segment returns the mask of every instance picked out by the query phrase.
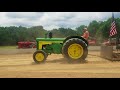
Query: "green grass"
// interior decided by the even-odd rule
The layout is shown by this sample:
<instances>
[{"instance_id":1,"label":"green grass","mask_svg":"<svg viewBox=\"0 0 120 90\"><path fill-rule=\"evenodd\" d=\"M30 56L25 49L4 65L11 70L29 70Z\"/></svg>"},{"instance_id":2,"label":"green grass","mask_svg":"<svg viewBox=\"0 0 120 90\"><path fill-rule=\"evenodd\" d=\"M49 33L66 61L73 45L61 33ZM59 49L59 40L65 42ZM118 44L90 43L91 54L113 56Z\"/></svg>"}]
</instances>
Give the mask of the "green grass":
<instances>
[{"instance_id":1,"label":"green grass","mask_svg":"<svg viewBox=\"0 0 120 90\"><path fill-rule=\"evenodd\" d=\"M16 49L18 47L16 46L0 46L0 49Z\"/></svg>"}]
</instances>

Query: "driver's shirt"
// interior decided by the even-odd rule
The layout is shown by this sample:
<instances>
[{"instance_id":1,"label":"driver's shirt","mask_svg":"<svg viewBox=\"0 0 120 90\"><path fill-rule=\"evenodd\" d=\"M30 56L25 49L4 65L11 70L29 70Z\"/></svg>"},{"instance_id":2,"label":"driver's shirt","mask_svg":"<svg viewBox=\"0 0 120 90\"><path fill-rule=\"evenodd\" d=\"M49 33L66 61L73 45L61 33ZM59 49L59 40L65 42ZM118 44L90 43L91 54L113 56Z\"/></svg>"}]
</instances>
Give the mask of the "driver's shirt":
<instances>
[{"instance_id":1,"label":"driver's shirt","mask_svg":"<svg viewBox=\"0 0 120 90\"><path fill-rule=\"evenodd\" d=\"M83 35L82 37L86 39L87 40L89 36L89 32L87 30Z\"/></svg>"}]
</instances>

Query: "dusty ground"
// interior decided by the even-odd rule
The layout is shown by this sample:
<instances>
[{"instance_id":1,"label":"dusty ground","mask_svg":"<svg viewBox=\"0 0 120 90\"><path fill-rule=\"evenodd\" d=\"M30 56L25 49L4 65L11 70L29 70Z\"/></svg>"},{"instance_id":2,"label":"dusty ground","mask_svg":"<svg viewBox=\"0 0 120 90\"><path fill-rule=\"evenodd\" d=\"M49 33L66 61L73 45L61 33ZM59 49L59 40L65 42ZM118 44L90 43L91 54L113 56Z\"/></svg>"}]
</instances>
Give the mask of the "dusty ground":
<instances>
[{"instance_id":1,"label":"dusty ground","mask_svg":"<svg viewBox=\"0 0 120 90\"><path fill-rule=\"evenodd\" d=\"M76 64L68 64L65 59L64 59L62 55L55 55L55 54L48 56L48 57L45 64L35 64L32 57L33 54L32 53L26 54L16 53L18 54L10 54L6 55L4 54L0 54L0 78L120 78L120 62L112 62L105 59L100 58L100 51L89 51L89 54L87 58L86 57L87 62L86 63Z\"/></svg>"}]
</instances>

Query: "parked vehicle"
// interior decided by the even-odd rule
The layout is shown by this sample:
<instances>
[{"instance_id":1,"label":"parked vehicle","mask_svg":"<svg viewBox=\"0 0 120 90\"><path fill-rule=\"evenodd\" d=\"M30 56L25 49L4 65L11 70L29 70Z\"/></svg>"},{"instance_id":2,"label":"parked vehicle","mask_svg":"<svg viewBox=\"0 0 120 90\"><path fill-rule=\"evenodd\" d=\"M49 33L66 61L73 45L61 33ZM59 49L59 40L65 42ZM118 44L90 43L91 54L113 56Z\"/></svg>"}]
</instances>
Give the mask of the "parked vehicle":
<instances>
[{"instance_id":1,"label":"parked vehicle","mask_svg":"<svg viewBox=\"0 0 120 90\"><path fill-rule=\"evenodd\" d=\"M36 48L36 42L24 41L22 42L18 42L18 49L23 48Z\"/></svg>"}]
</instances>

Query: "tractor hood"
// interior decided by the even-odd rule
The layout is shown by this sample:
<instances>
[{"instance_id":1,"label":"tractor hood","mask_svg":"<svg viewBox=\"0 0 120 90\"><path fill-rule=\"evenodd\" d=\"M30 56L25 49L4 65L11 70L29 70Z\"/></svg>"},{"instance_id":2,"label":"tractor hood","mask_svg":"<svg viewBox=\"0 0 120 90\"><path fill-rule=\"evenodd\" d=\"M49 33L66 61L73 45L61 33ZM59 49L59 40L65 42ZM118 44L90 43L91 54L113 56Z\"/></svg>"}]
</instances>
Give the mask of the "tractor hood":
<instances>
[{"instance_id":1,"label":"tractor hood","mask_svg":"<svg viewBox=\"0 0 120 90\"><path fill-rule=\"evenodd\" d=\"M61 41L65 40L65 38L36 38L36 41Z\"/></svg>"}]
</instances>

